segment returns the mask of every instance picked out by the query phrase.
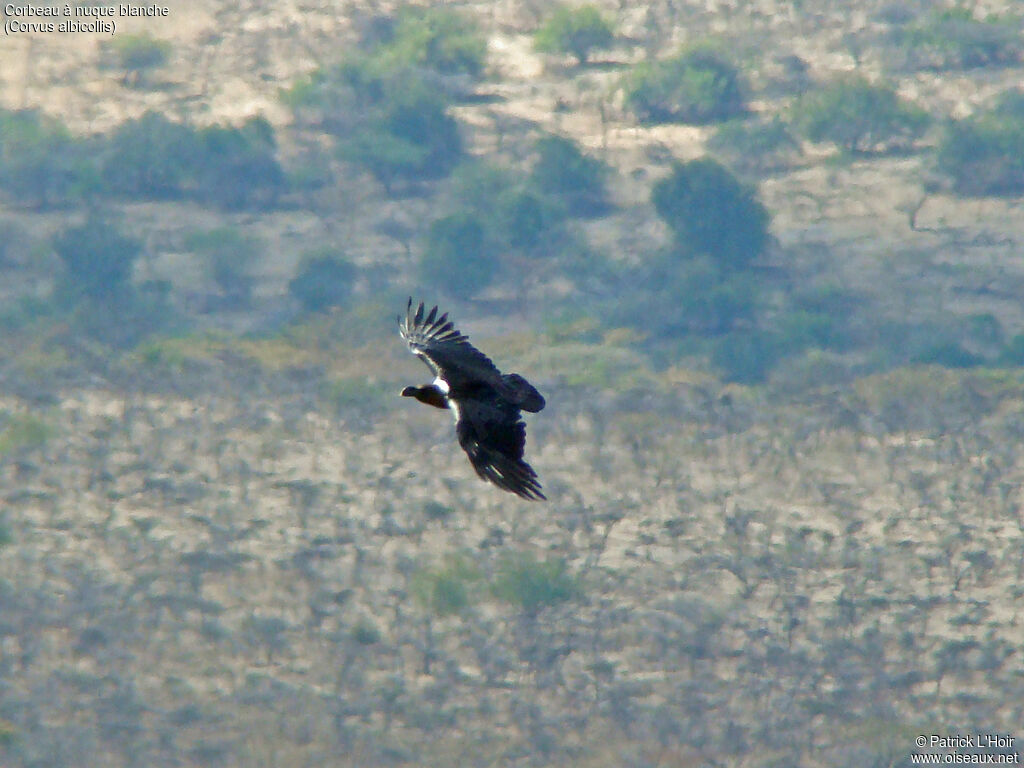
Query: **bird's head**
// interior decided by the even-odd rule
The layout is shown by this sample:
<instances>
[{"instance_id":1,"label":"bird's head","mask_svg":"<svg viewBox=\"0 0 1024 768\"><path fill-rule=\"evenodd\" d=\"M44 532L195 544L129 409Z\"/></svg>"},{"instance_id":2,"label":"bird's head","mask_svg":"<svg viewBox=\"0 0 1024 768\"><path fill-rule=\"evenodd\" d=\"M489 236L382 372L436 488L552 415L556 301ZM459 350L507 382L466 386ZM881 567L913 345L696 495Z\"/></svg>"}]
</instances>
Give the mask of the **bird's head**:
<instances>
[{"instance_id":1,"label":"bird's head","mask_svg":"<svg viewBox=\"0 0 1024 768\"><path fill-rule=\"evenodd\" d=\"M446 399L443 393L436 387L432 385L422 386L423 387L408 386L402 389L401 396L406 397L412 397L423 403L439 408L444 409L448 408Z\"/></svg>"}]
</instances>

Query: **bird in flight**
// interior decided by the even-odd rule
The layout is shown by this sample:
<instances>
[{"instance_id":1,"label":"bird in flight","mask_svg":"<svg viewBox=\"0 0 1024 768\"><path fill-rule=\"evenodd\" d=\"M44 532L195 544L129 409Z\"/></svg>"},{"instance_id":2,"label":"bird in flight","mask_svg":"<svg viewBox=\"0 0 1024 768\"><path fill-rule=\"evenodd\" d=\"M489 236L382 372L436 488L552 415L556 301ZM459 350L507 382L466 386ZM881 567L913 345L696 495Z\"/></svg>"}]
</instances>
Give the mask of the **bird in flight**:
<instances>
[{"instance_id":1,"label":"bird in flight","mask_svg":"<svg viewBox=\"0 0 1024 768\"><path fill-rule=\"evenodd\" d=\"M481 478L528 500L545 500L539 480L533 468L523 460L525 441L525 424L521 418L521 411L538 412L545 407L544 397L519 374L502 374L488 357L475 348L454 326L446 313L439 315L437 306L426 313L422 301L415 310L410 297L405 318L398 317L399 331L411 351L428 365L436 377L429 385L405 387L400 394L438 408L449 409L454 417L458 442L467 454L474 469Z\"/></svg>"}]
</instances>

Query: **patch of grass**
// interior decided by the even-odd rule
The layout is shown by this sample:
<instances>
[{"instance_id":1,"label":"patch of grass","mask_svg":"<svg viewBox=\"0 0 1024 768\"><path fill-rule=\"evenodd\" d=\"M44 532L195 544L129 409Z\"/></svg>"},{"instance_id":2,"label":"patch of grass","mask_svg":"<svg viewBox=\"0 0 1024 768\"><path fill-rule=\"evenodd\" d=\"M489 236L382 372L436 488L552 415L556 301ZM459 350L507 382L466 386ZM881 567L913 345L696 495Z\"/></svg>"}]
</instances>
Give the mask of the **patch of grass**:
<instances>
[{"instance_id":1,"label":"patch of grass","mask_svg":"<svg viewBox=\"0 0 1024 768\"><path fill-rule=\"evenodd\" d=\"M566 560L559 558L541 560L527 553L506 556L499 565L491 587L494 596L531 614L537 613L544 608L578 598L582 595L582 585L580 579L569 572Z\"/></svg>"},{"instance_id":2,"label":"patch of grass","mask_svg":"<svg viewBox=\"0 0 1024 768\"><path fill-rule=\"evenodd\" d=\"M443 565L434 569L423 569L414 575L411 584L412 594L420 604L438 616L442 616L460 613L470 605L474 585L480 578L479 570L466 558L461 556L454 556L446 559Z\"/></svg>"},{"instance_id":3,"label":"patch of grass","mask_svg":"<svg viewBox=\"0 0 1024 768\"><path fill-rule=\"evenodd\" d=\"M53 436L54 430L47 420L34 414L14 414L0 433L0 456L6 456L12 453L30 450L41 447Z\"/></svg>"}]
</instances>

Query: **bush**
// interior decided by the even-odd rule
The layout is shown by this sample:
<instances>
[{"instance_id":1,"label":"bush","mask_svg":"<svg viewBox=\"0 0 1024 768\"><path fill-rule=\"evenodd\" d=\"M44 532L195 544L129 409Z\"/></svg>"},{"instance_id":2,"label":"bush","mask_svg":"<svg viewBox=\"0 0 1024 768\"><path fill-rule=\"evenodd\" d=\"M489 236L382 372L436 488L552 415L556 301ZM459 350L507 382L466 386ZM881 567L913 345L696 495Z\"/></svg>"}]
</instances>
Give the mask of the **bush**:
<instances>
[{"instance_id":1,"label":"bush","mask_svg":"<svg viewBox=\"0 0 1024 768\"><path fill-rule=\"evenodd\" d=\"M463 163L452 178L449 213L434 221L427 231L425 253L421 263L421 276L429 285L459 298L470 298L485 288L505 269L514 274L515 284L521 285L525 275L534 282L541 278L539 269L556 264L563 269L580 266L573 262L584 250L567 223L567 209L558 197L539 188L535 178L514 170L476 161Z\"/></svg>"},{"instance_id":2,"label":"bush","mask_svg":"<svg viewBox=\"0 0 1024 768\"><path fill-rule=\"evenodd\" d=\"M688 256L704 254L710 256L719 268L725 271L742 269L761 255L767 246L769 215L752 190L743 185L721 165L711 159L700 159L686 163L675 163L671 174L654 185L652 199L655 209L672 230L678 252Z\"/></svg>"},{"instance_id":3,"label":"bush","mask_svg":"<svg viewBox=\"0 0 1024 768\"><path fill-rule=\"evenodd\" d=\"M469 606L473 584L479 579L480 573L470 562L460 557L452 557L440 568L422 570L413 576L411 584L411 592L422 605L436 615L442 616L460 613Z\"/></svg>"},{"instance_id":4,"label":"bush","mask_svg":"<svg viewBox=\"0 0 1024 768\"><path fill-rule=\"evenodd\" d=\"M172 45L167 41L156 39L146 33L138 35L117 35L107 44L116 56L119 67L125 71L124 84L135 86L142 84L150 71L164 65L167 61Z\"/></svg>"},{"instance_id":5,"label":"bush","mask_svg":"<svg viewBox=\"0 0 1024 768\"><path fill-rule=\"evenodd\" d=\"M471 298L490 284L498 267L495 256L487 237L483 220L475 212L460 212L435 220L431 225L427 235L425 252L420 264L421 279L428 285L458 298Z\"/></svg>"},{"instance_id":6,"label":"bush","mask_svg":"<svg viewBox=\"0 0 1024 768\"><path fill-rule=\"evenodd\" d=\"M532 255L539 251L547 242L553 228L563 220L564 214L561 208L545 198L528 189L509 191L500 198L498 208L495 212L495 223L502 240L512 249L526 255Z\"/></svg>"},{"instance_id":7,"label":"bush","mask_svg":"<svg viewBox=\"0 0 1024 768\"><path fill-rule=\"evenodd\" d=\"M1000 364L1013 367L1024 367L1024 333L1014 335L1007 343L1001 352L999 358Z\"/></svg>"},{"instance_id":8,"label":"bush","mask_svg":"<svg viewBox=\"0 0 1024 768\"><path fill-rule=\"evenodd\" d=\"M536 33L534 41L536 50L547 53L565 53L573 55L580 64L585 64L592 50L608 48L613 42L614 36L612 27L603 17L597 7L590 4L574 8L567 6L558 7Z\"/></svg>"},{"instance_id":9,"label":"bush","mask_svg":"<svg viewBox=\"0 0 1024 768\"><path fill-rule=\"evenodd\" d=\"M781 355L781 344L777 335L770 331L754 330L746 330L731 333L716 339L712 347L711 360L726 381L744 384L756 384L764 381L768 373L778 361Z\"/></svg>"},{"instance_id":10,"label":"bush","mask_svg":"<svg viewBox=\"0 0 1024 768\"><path fill-rule=\"evenodd\" d=\"M949 176L957 193L968 196L994 195L1015 196L1024 192L1024 120L1014 113L1016 101L1011 97L994 110L970 119L952 122L947 125L939 144L936 161L938 169Z\"/></svg>"},{"instance_id":11,"label":"bush","mask_svg":"<svg viewBox=\"0 0 1024 768\"><path fill-rule=\"evenodd\" d=\"M528 554L508 555L498 566L492 586L492 590L495 596L519 608L529 614L535 614L543 609L578 597L582 591L580 580L569 573L565 559L540 560Z\"/></svg>"},{"instance_id":12,"label":"bush","mask_svg":"<svg viewBox=\"0 0 1024 768\"><path fill-rule=\"evenodd\" d=\"M753 320L761 292L755 279L744 273L724 273L708 256L698 256L680 264L676 258L661 258L642 278L642 283L630 295L640 296L637 301L616 299L617 311L613 314L619 322L643 328L656 339L680 339L690 335L715 336L729 332L739 325L750 324Z\"/></svg>"},{"instance_id":13,"label":"bush","mask_svg":"<svg viewBox=\"0 0 1024 768\"><path fill-rule=\"evenodd\" d=\"M353 53L336 66L320 70L298 81L281 96L303 121L312 123L336 137L339 157L367 169L390 193L395 182L441 178L450 173L462 156L462 142L456 121L447 113L454 94L465 89L457 83L482 73L487 42L468 19L448 9L427 9L406 7L392 20L375 24L364 51Z\"/></svg>"},{"instance_id":14,"label":"bush","mask_svg":"<svg viewBox=\"0 0 1024 768\"><path fill-rule=\"evenodd\" d=\"M412 79L407 83L391 82L377 99L363 104L361 123L347 135L340 137L339 151L343 158L363 166L390 192L395 180L434 179L448 175L462 156L462 143L457 124L446 112L447 104L438 93L427 88L422 82Z\"/></svg>"},{"instance_id":15,"label":"bush","mask_svg":"<svg viewBox=\"0 0 1024 768\"><path fill-rule=\"evenodd\" d=\"M102 168L102 182L107 193L152 199L172 199L182 196L192 180L202 159L202 147L194 129L187 125L169 120L162 114L150 111L139 118L126 121L119 126L107 142L108 153Z\"/></svg>"},{"instance_id":16,"label":"bush","mask_svg":"<svg viewBox=\"0 0 1024 768\"><path fill-rule=\"evenodd\" d=\"M286 187L285 174L276 159L276 142L272 125L262 117L252 117L239 128L215 125L199 129L197 136L200 146L196 167L194 196L201 201L213 203L229 210L264 210L273 206Z\"/></svg>"},{"instance_id":17,"label":"bush","mask_svg":"<svg viewBox=\"0 0 1024 768\"><path fill-rule=\"evenodd\" d=\"M984 359L966 349L959 342L947 340L928 347L911 356L910 362L918 364L930 364L954 369L976 367L984 363Z\"/></svg>"},{"instance_id":18,"label":"bush","mask_svg":"<svg viewBox=\"0 0 1024 768\"><path fill-rule=\"evenodd\" d=\"M59 289L65 296L85 298L100 301L107 301L124 295L130 291L129 282L134 264L141 252L141 243L122 234L113 222L100 214L93 212L82 225L69 227L57 235L53 242L54 249L64 266L64 272L59 281Z\"/></svg>"},{"instance_id":19,"label":"bush","mask_svg":"<svg viewBox=\"0 0 1024 768\"><path fill-rule=\"evenodd\" d=\"M998 66L1012 66L1021 61L1024 48L1018 23L992 16L982 20L975 19L971 8L959 6L934 12L920 22L899 33L898 41L905 54L905 66L939 70Z\"/></svg>"},{"instance_id":20,"label":"bush","mask_svg":"<svg viewBox=\"0 0 1024 768\"><path fill-rule=\"evenodd\" d=\"M169 303L169 284L150 281L135 287L131 281L134 264L141 252L140 243L122 233L113 221L97 212L92 212L83 224L65 229L54 238L53 247L65 267L57 280L56 297L62 311L69 312L68 322L75 331L114 347L126 348L136 345L148 335L163 329L178 320Z\"/></svg>"},{"instance_id":21,"label":"bush","mask_svg":"<svg viewBox=\"0 0 1024 768\"><path fill-rule=\"evenodd\" d=\"M609 171L606 164L581 152L577 144L570 139L559 136L548 136L539 140L535 146L539 156L531 172L531 182L537 189L562 201L570 213L577 216L596 215L608 210L607 196L605 184Z\"/></svg>"},{"instance_id":22,"label":"bush","mask_svg":"<svg viewBox=\"0 0 1024 768\"><path fill-rule=\"evenodd\" d=\"M54 432L52 426L45 420L32 414L14 414L7 422L0 433L0 457L6 457L12 454L24 453L44 446Z\"/></svg>"},{"instance_id":23,"label":"bush","mask_svg":"<svg viewBox=\"0 0 1024 768\"><path fill-rule=\"evenodd\" d=\"M35 110L23 110L13 111L0 109L0 186L9 193L13 201L30 207L45 208L65 205L86 195L95 184L95 167L84 144L73 139L63 124Z\"/></svg>"},{"instance_id":24,"label":"bush","mask_svg":"<svg viewBox=\"0 0 1024 768\"><path fill-rule=\"evenodd\" d=\"M445 75L465 75L476 77L482 73L486 57L487 42L475 24L470 19L454 10L442 7L428 8L405 6L398 13L395 20L393 37L378 50L381 56L402 67L424 67Z\"/></svg>"},{"instance_id":25,"label":"bush","mask_svg":"<svg viewBox=\"0 0 1024 768\"><path fill-rule=\"evenodd\" d=\"M317 312L343 304L350 294L352 281L356 271L352 264L331 250L325 250L306 256L297 274L289 283L289 293L298 300L306 311Z\"/></svg>"},{"instance_id":26,"label":"bush","mask_svg":"<svg viewBox=\"0 0 1024 768\"><path fill-rule=\"evenodd\" d=\"M705 124L737 117L745 111L744 87L737 69L716 51L705 46L688 50L668 60L637 65L624 81L627 105L643 123L673 122Z\"/></svg>"},{"instance_id":27,"label":"bush","mask_svg":"<svg viewBox=\"0 0 1024 768\"><path fill-rule=\"evenodd\" d=\"M254 263L261 254L262 249L258 241L231 227L224 227L206 231L194 232L186 238L186 248L204 258L207 273L223 295L229 306L246 306L250 300L254 281L251 272Z\"/></svg>"},{"instance_id":28,"label":"bush","mask_svg":"<svg viewBox=\"0 0 1024 768\"><path fill-rule=\"evenodd\" d=\"M923 110L904 101L889 87L870 83L861 77L843 78L807 94L798 101L792 112L792 123L795 131L813 142L832 141L848 152L859 152L908 144L921 136L931 120Z\"/></svg>"},{"instance_id":29,"label":"bush","mask_svg":"<svg viewBox=\"0 0 1024 768\"><path fill-rule=\"evenodd\" d=\"M284 173L275 158L276 146L273 129L265 119L255 116L239 128L216 125L197 129L192 126L172 121L157 113L148 112L139 119L125 121L106 142L106 155L102 175L106 191L113 194L154 199L171 199L189 197L231 210L246 209L264 209L273 205L286 186Z\"/></svg>"}]
</instances>

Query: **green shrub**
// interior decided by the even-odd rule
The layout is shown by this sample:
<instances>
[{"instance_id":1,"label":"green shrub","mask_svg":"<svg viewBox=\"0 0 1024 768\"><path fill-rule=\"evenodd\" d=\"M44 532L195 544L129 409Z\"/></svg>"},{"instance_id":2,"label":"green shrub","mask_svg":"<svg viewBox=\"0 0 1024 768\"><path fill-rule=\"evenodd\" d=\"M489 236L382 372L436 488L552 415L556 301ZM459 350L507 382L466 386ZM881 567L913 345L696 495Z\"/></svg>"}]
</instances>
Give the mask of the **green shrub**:
<instances>
[{"instance_id":1,"label":"green shrub","mask_svg":"<svg viewBox=\"0 0 1024 768\"><path fill-rule=\"evenodd\" d=\"M872 84L859 76L841 79L803 96L795 105L792 112L792 125L796 132L812 141L833 141L847 152L859 152L905 145L920 137L930 122L928 115L921 109L904 101L890 87Z\"/></svg>"},{"instance_id":2,"label":"green shrub","mask_svg":"<svg viewBox=\"0 0 1024 768\"><path fill-rule=\"evenodd\" d=\"M275 158L276 146L273 129L265 119L255 116L240 127L214 125L200 129L170 120L158 113L148 112L139 119L125 121L104 144L105 159L102 174L104 190L109 194L156 199L171 199L186 197L214 204L229 210L250 209L265 209L272 206L286 186L285 174Z\"/></svg>"},{"instance_id":3,"label":"green shrub","mask_svg":"<svg viewBox=\"0 0 1024 768\"><path fill-rule=\"evenodd\" d=\"M363 618L351 629L351 638L359 645L372 645L380 642L382 638L382 634L379 628L369 619Z\"/></svg>"},{"instance_id":4,"label":"green shrub","mask_svg":"<svg viewBox=\"0 0 1024 768\"><path fill-rule=\"evenodd\" d=\"M656 210L672 230L678 252L688 256L704 254L711 257L718 266L725 271L741 269L762 254L768 243L769 213L757 199L754 190L743 185L727 170L715 161L704 158L685 163L675 163L669 176L654 184L652 200Z\"/></svg>"},{"instance_id":5,"label":"green shrub","mask_svg":"<svg viewBox=\"0 0 1024 768\"><path fill-rule=\"evenodd\" d=\"M61 313L68 313L67 322L76 332L112 347L130 349L149 335L177 324L179 319L169 302L170 286L167 282L147 281L136 287L131 280L134 265L141 252L140 243L122 233L114 221L94 210L83 224L65 229L54 238L53 246L64 267L57 280L55 297Z\"/></svg>"},{"instance_id":6,"label":"green shrub","mask_svg":"<svg viewBox=\"0 0 1024 768\"><path fill-rule=\"evenodd\" d=\"M95 164L86 145L73 139L62 123L35 110L23 110L13 111L0 109L0 187L9 193L12 202L29 207L46 208L66 205L87 195L95 184Z\"/></svg>"},{"instance_id":7,"label":"green shrub","mask_svg":"<svg viewBox=\"0 0 1024 768\"><path fill-rule=\"evenodd\" d=\"M939 144L936 160L937 168L950 177L956 193L967 196L997 195L1014 196L1024 192L1024 120L1014 113L1016 102L1011 97L993 111L965 120L952 122L947 125Z\"/></svg>"},{"instance_id":8,"label":"green shrub","mask_svg":"<svg viewBox=\"0 0 1024 768\"><path fill-rule=\"evenodd\" d=\"M486 57L487 42L485 38L471 19L455 10L443 7L425 8L414 6L404 6L396 15L393 37L380 47L379 55L400 67L424 67L445 75L467 75L475 77L482 73Z\"/></svg>"},{"instance_id":9,"label":"green shrub","mask_svg":"<svg viewBox=\"0 0 1024 768\"><path fill-rule=\"evenodd\" d=\"M1006 344L1000 354L999 359L999 363L1006 366L1019 367L1024 367L1024 333L1014 335Z\"/></svg>"},{"instance_id":10,"label":"green shrub","mask_svg":"<svg viewBox=\"0 0 1024 768\"><path fill-rule=\"evenodd\" d=\"M202 160L203 149L194 129L187 125L170 120L160 113L149 111L139 118L125 121L113 133L107 142L108 153L102 168L102 179L106 193L152 199L172 199L182 196L194 177Z\"/></svg>"},{"instance_id":11,"label":"green shrub","mask_svg":"<svg viewBox=\"0 0 1024 768\"><path fill-rule=\"evenodd\" d=\"M491 586L494 595L530 614L535 614L544 608L577 598L582 594L582 586L579 579L568 572L567 563L562 559L539 560L528 553L506 556L500 563Z\"/></svg>"},{"instance_id":12,"label":"green shrub","mask_svg":"<svg viewBox=\"0 0 1024 768\"><path fill-rule=\"evenodd\" d=\"M200 129L196 135L200 144L199 156L194 162L196 170L194 196L200 201L212 203L229 210L264 210L274 206L279 196L286 188L285 174L276 159L276 142L272 125L263 117L252 117L239 128L216 125Z\"/></svg>"},{"instance_id":13,"label":"green shrub","mask_svg":"<svg viewBox=\"0 0 1024 768\"><path fill-rule=\"evenodd\" d=\"M716 338L712 346L711 353L712 363L717 367L725 380L743 384L756 384L764 381L768 373L780 358L782 345L778 335L770 331L753 329L735 332Z\"/></svg>"},{"instance_id":14,"label":"green shrub","mask_svg":"<svg viewBox=\"0 0 1024 768\"><path fill-rule=\"evenodd\" d=\"M659 259L639 280L639 284L623 298L616 300L617 306L613 314L617 322L641 327L655 339L680 339L688 335L713 336L727 333L737 326L752 323L759 300L760 291L757 281L745 272L724 272L708 256L700 256L680 262L674 253Z\"/></svg>"},{"instance_id":15,"label":"green shrub","mask_svg":"<svg viewBox=\"0 0 1024 768\"><path fill-rule=\"evenodd\" d=\"M83 224L67 228L54 237L53 246L64 267L64 271L59 280L58 290L66 296L81 297L101 301L107 301L130 292L130 280L134 264L141 252L141 243L121 233L114 222L97 212L92 212Z\"/></svg>"},{"instance_id":16,"label":"green shrub","mask_svg":"<svg viewBox=\"0 0 1024 768\"><path fill-rule=\"evenodd\" d=\"M142 84L150 71L166 64L172 46L168 41L155 39L147 33L138 35L117 35L107 44L116 56L119 68L125 71L124 80L125 84L135 86Z\"/></svg>"},{"instance_id":17,"label":"green shrub","mask_svg":"<svg viewBox=\"0 0 1024 768\"><path fill-rule=\"evenodd\" d=\"M427 232L425 257L421 263L423 280L457 297L468 298L484 288L493 280L504 263L526 259L538 264L540 259L562 258L575 252L577 244L570 230L565 226L566 208L558 198L541 190L532 178L516 171L477 161L462 164L452 178L451 213L435 221Z\"/></svg>"},{"instance_id":18,"label":"green shrub","mask_svg":"<svg viewBox=\"0 0 1024 768\"><path fill-rule=\"evenodd\" d=\"M425 284L459 298L471 298L490 284L494 278L498 267L496 256L487 237L484 219L474 212L460 212L435 220L428 230L425 250L420 263L421 278Z\"/></svg>"},{"instance_id":19,"label":"green shrub","mask_svg":"<svg viewBox=\"0 0 1024 768\"><path fill-rule=\"evenodd\" d=\"M319 312L344 303L350 294L352 281L355 275L355 269L351 263L330 249L307 255L303 261L296 276L290 281L288 289L290 294L297 299L306 311Z\"/></svg>"},{"instance_id":20,"label":"green shrub","mask_svg":"<svg viewBox=\"0 0 1024 768\"><path fill-rule=\"evenodd\" d=\"M937 365L947 368L969 368L976 367L984 363L984 359L968 350L957 341L946 340L924 348L911 356L910 363Z\"/></svg>"},{"instance_id":21,"label":"green shrub","mask_svg":"<svg viewBox=\"0 0 1024 768\"><path fill-rule=\"evenodd\" d=\"M609 174L608 166L600 160L584 154L573 140L559 136L545 136L536 143L538 158L532 170L530 181L537 189L560 200L571 214L579 216L597 215L606 211L608 206L607 200L606 181Z\"/></svg>"},{"instance_id":22,"label":"green shrub","mask_svg":"<svg viewBox=\"0 0 1024 768\"><path fill-rule=\"evenodd\" d=\"M424 569L414 575L411 584L411 593L426 608L438 616L462 613L470 604L473 585L480 577L479 571L467 559L460 557L452 557L447 560L443 566L435 569Z\"/></svg>"},{"instance_id":23,"label":"green shrub","mask_svg":"<svg viewBox=\"0 0 1024 768\"><path fill-rule=\"evenodd\" d=\"M339 152L344 159L363 166L390 192L395 180L434 179L448 175L460 159L463 151L461 138L456 121L447 112L447 104L440 94L413 78L405 86L394 83L375 101L364 103L361 123L346 135L339 137Z\"/></svg>"},{"instance_id":24,"label":"green shrub","mask_svg":"<svg viewBox=\"0 0 1024 768\"><path fill-rule=\"evenodd\" d=\"M998 66L1012 66L1021 61L1024 48L1018 21L991 16L982 20L976 19L971 8L959 6L931 13L919 22L898 33L898 42L905 56L905 65L909 67L940 70Z\"/></svg>"},{"instance_id":25,"label":"green shrub","mask_svg":"<svg viewBox=\"0 0 1024 768\"><path fill-rule=\"evenodd\" d=\"M35 449L43 446L53 434L53 429L47 421L40 417L32 414L15 414L9 418L5 426L0 431L0 457Z\"/></svg>"},{"instance_id":26,"label":"green shrub","mask_svg":"<svg viewBox=\"0 0 1024 768\"><path fill-rule=\"evenodd\" d=\"M454 96L463 86L455 84L481 74L487 43L468 19L450 10L405 7L393 20L377 25L364 50L351 53L337 65L321 69L295 83L282 97L299 119L334 135L339 157L367 169L390 193L395 182L443 178L455 167L464 152L457 122L447 113Z\"/></svg>"},{"instance_id":27,"label":"green shrub","mask_svg":"<svg viewBox=\"0 0 1024 768\"><path fill-rule=\"evenodd\" d=\"M263 251L258 240L228 226L210 230L193 232L186 238L185 247L204 259L207 274L224 296L229 306L245 306L249 302L254 281L251 272L253 266Z\"/></svg>"},{"instance_id":28,"label":"green shrub","mask_svg":"<svg viewBox=\"0 0 1024 768\"><path fill-rule=\"evenodd\" d=\"M700 47L687 50L668 60L637 65L624 81L627 105L643 123L673 122L704 124L737 117L745 111L744 87L737 69L720 54L711 48Z\"/></svg>"},{"instance_id":29,"label":"green shrub","mask_svg":"<svg viewBox=\"0 0 1024 768\"><path fill-rule=\"evenodd\" d=\"M539 251L547 244L554 228L564 220L564 210L550 200L527 189L513 189L502 195L499 201L499 206L494 213L497 233L501 240L514 250L527 255L531 255Z\"/></svg>"},{"instance_id":30,"label":"green shrub","mask_svg":"<svg viewBox=\"0 0 1024 768\"><path fill-rule=\"evenodd\" d=\"M546 53L572 54L581 65L586 63L592 51L610 47L614 40L614 33L611 25L602 15L597 7L589 4L574 8L567 6L558 6L536 33L534 43L536 50Z\"/></svg>"}]
</instances>

